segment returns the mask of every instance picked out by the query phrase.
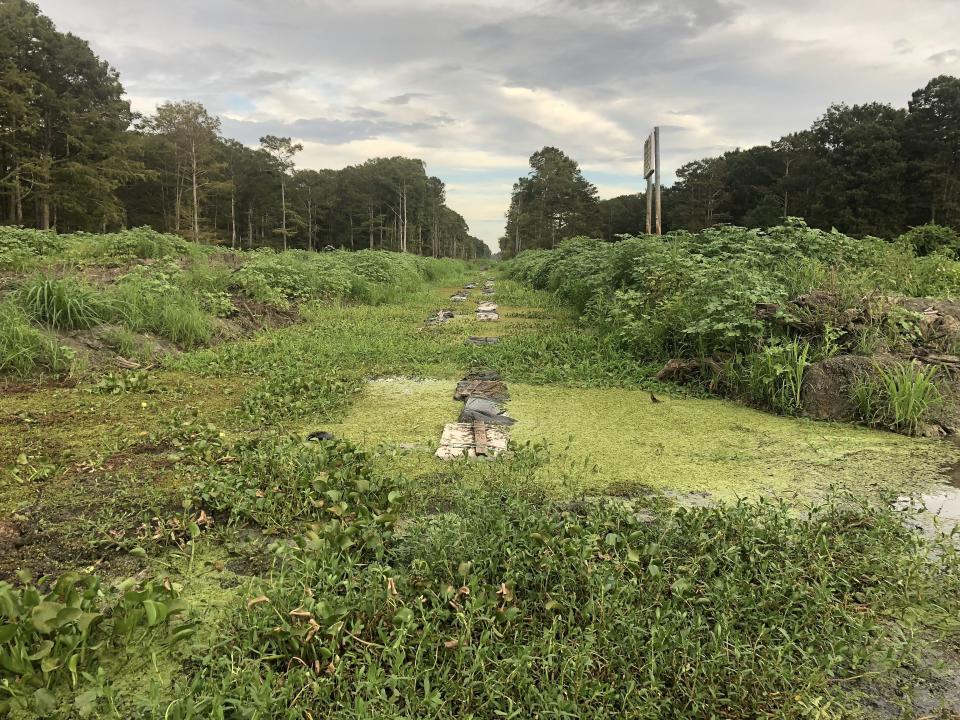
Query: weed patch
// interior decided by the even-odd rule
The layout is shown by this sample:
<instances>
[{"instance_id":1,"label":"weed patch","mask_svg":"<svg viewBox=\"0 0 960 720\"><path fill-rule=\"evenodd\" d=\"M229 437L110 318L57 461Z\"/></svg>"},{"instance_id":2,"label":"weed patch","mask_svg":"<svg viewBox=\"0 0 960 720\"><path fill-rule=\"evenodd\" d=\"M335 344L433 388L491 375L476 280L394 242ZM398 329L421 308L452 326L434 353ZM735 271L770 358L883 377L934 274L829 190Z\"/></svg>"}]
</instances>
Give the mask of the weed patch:
<instances>
[{"instance_id":1,"label":"weed patch","mask_svg":"<svg viewBox=\"0 0 960 720\"><path fill-rule=\"evenodd\" d=\"M27 584L19 589L0 581L0 712L31 710L41 716L51 716L64 699L55 693L64 686L77 687L82 680L89 682L95 677L100 666L118 654L128 656L143 648L152 647L154 651L192 636L194 626L178 618L186 606L171 587L158 583L149 583L138 588L133 579L120 584L109 598L102 589L99 579L90 575L66 574L56 579L44 578L39 585ZM77 695L71 703L82 716L89 716L97 706L98 693L89 691Z\"/></svg>"},{"instance_id":2,"label":"weed patch","mask_svg":"<svg viewBox=\"0 0 960 720\"><path fill-rule=\"evenodd\" d=\"M31 326L27 317L20 308L10 301L0 301L0 374L10 374L23 377L34 373L39 370L57 374L70 370L74 357L73 351L59 345L56 341L39 330Z\"/></svg>"}]
</instances>

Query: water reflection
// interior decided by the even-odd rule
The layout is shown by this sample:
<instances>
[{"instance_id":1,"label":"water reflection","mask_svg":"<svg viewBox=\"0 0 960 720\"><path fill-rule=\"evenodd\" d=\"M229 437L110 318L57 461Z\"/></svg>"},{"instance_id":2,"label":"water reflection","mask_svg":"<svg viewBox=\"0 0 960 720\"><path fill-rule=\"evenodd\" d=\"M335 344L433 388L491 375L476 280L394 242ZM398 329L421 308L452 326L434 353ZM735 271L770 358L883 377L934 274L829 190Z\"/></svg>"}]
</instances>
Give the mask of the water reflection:
<instances>
[{"instance_id":1,"label":"water reflection","mask_svg":"<svg viewBox=\"0 0 960 720\"><path fill-rule=\"evenodd\" d=\"M900 510L922 510L947 522L951 527L960 522L960 462L952 467L948 475L950 481L941 486L934 492L917 497L907 496L901 496L893 503L894 508Z\"/></svg>"}]
</instances>

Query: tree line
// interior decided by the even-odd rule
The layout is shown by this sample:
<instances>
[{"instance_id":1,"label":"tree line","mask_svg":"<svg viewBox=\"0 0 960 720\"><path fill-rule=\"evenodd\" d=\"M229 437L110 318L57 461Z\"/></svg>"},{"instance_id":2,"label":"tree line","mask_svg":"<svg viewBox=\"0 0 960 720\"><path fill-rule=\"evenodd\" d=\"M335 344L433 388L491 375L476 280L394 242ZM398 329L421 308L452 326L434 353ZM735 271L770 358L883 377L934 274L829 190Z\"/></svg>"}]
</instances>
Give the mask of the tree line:
<instances>
[{"instance_id":1,"label":"tree line","mask_svg":"<svg viewBox=\"0 0 960 720\"><path fill-rule=\"evenodd\" d=\"M758 228L776 225L789 216L803 217L810 226L829 230L834 227L847 234L894 238L910 228L930 223L960 229L960 78L939 75L913 94L905 109L877 102L858 105L834 104L806 130L790 134L770 143L687 163L677 170L677 182L663 190L664 229L697 231L721 222ZM529 174L515 182L501 246L502 255L511 256L521 249L553 247L558 240L581 234L613 240L619 234L639 234L645 226L645 198L643 192L600 201L595 187L583 178L577 163L555 148L546 147L531 156Z\"/></svg>"},{"instance_id":2,"label":"tree line","mask_svg":"<svg viewBox=\"0 0 960 720\"><path fill-rule=\"evenodd\" d=\"M220 120L197 102L167 102L147 117L132 112L117 71L95 55L85 40L58 30L36 5L25 0L0 0L0 222L43 229L101 231L145 224L201 242L216 242L244 248L261 247L319 249L329 246L353 249L380 248L437 256L480 257L490 254L486 244L470 234L464 218L446 205L444 181L428 175L422 160L401 157L377 158L338 170L297 169L294 161L303 147L286 137L265 135L255 149L222 135Z\"/></svg>"}]
</instances>

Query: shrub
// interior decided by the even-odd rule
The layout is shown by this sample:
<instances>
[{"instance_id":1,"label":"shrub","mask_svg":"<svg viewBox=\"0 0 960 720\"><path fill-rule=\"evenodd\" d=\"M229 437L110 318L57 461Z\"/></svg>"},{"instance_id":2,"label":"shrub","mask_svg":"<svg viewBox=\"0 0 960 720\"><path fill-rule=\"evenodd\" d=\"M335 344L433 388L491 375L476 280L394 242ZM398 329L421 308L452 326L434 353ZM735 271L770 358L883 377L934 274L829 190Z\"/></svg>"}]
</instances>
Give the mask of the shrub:
<instances>
[{"instance_id":1,"label":"shrub","mask_svg":"<svg viewBox=\"0 0 960 720\"><path fill-rule=\"evenodd\" d=\"M66 244L63 238L52 231L43 231L11 226L0 226L0 269L16 271L20 272L34 265L39 258L57 253L63 250Z\"/></svg>"},{"instance_id":2,"label":"shrub","mask_svg":"<svg viewBox=\"0 0 960 720\"><path fill-rule=\"evenodd\" d=\"M918 256L926 256L941 251L954 258L960 248L960 235L956 230L933 223L914 227L900 236L899 241L911 247Z\"/></svg>"},{"instance_id":3,"label":"shrub","mask_svg":"<svg viewBox=\"0 0 960 720\"><path fill-rule=\"evenodd\" d=\"M853 386L853 398L861 419L872 425L910 434L917 434L931 409L941 403L942 397L935 381L938 369L933 366L925 368L915 363L901 363L885 368L877 366L875 375L861 377Z\"/></svg>"},{"instance_id":4,"label":"shrub","mask_svg":"<svg viewBox=\"0 0 960 720\"><path fill-rule=\"evenodd\" d=\"M59 279L48 277L38 276L21 287L17 294L18 299L30 315L38 321L58 330L80 330L90 328L103 322L108 311L107 303L94 289L72 278Z\"/></svg>"},{"instance_id":5,"label":"shrub","mask_svg":"<svg viewBox=\"0 0 960 720\"><path fill-rule=\"evenodd\" d=\"M914 296L955 296L960 294L960 263L940 251L920 258L908 242L893 243L870 237L860 239L810 228L801 220L789 218L780 226L763 231L722 225L695 233L673 232L661 237L626 237L614 244L580 238L565 241L557 249L526 251L504 264L509 277L538 289L547 289L642 362L662 362L667 358L709 356L727 367L719 386L729 392L749 397L756 404L786 412L799 411L799 395L795 390L808 356L819 358L843 352L858 352L889 342L893 347L923 339L914 318L903 312L884 315L871 306L870 298L891 294ZM791 317L785 302L816 291L834 299L825 314ZM859 307L863 327L853 327L849 311ZM763 305L775 305L774 320L757 308Z\"/></svg>"},{"instance_id":6,"label":"shrub","mask_svg":"<svg viewBox=\"0 0 960 720\"><path fill-rule=\"evenodd\" d=\"M157 259L181 256L200 247L176 235L160 233L152 228L146 226L109 234L100 234L92 235L79 233L70 237L75 246L75 253L79 259L114 259L120 261L136 258L141 259Z\"/></svg>"},{"instance_id":7,"label":"shrub","mask_svg":"<svg viewBox=\"0 0 960 720\"><path fill-rule=\"evenodd\" d=\"M298 250L276 253L266 250L258 250L252 254L245 264L234 276L234 283L251 298L274 306L285 307L292 300L300 300L308 298L333 298L346 296L352 287L351 274L338 258L339 253L325 253L321 254Z\"/></svg>"}]
</instances>

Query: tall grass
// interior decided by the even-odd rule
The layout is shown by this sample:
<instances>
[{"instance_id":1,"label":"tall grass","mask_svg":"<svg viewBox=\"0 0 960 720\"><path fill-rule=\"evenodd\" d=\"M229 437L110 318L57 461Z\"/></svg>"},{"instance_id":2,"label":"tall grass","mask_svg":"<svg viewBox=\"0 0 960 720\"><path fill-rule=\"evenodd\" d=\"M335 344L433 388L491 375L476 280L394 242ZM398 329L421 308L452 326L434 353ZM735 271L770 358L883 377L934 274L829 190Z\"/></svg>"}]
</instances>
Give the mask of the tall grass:
<instances>
[{"instance_id":1,"label":"tall grass","mask_svg":"<svg viewBox=\"0 0 960 720\"><path fill-rule=\"evenodd\" d=\"M17 293L19 300L30 315L43 324L58 330L77 330L88 329L102 323L108 310L106 302L94 289L73 278L58 279L49 277L38 276L24 284Z\"/></svg>"},{"instance_id":2,"label":"tall grass","mask_svg":"<svg viewBox=\"0 0 960 720\"><path fill-rule=\"evenodd\" d=\"M122 283L114 292L116 318L129 329L139 332L151 332L184 347L195 347L207 342L213 337L215 329L212 317L203 311L197 298L174 286L165 292L153 292L136 282Z\"/></svg>"},{"instance_id":3,"label":"tall grass","mask_svg":"<svg viewBox=\"0 0 960 720\"><path fill-rule=\"evenodd\" d=\"M788 342L774 343L755 353L749 355L745 360L746 370L745 375L748 395L759 405L787 414L797 414L802 408L802 392L803 382L809 362L810 343L797 339Z\"/></svg>"},{"instance_id":4,"label":"tall grass","mask_svg":"<svg viewBox=\"0 0 960 720\"><path fill-rule=\"evenodd\" d=\"M872 425L910 434L918 434L929 411L942 401L942 396L936 382L937 368L933 366L923 367L914 363L900 363L887 367L876 367L875 374L859 378L853 387L852 396L861 419Z\"/></svg>"},{"instance_id":5,"label":"tall grass","mask_svg":"<svg viewBox=\"0 0 960 720\"><path fill-rule=\"evenodd\" d=\"M55 271L26 280L13 296L35 323L60 332L87 330L108 321L120 327L111 331L108 344L126 355L134 352L138 344L132 333L152 333L187 349L211 343L220 326L216 318L229 318L238 312L233 300L239 295L282 309L294 304L349 302L370 305L405 302L424 289L426 282L461 281L469 263L380 251L314 253L298 250L281 253L265 251L235 253L208 247L201 248L178 237L142 228L106 235L77 234L68 236L15 229L0 229L0 267L55 266ZM93 287L82 279L93 266L122 267L122 272L97 273L98 287ZM10 347L18 336L29 346L28 336L10 331L6 339ZM34 352L25 347L25 356Z\"/></svg>"},{"instance_id":6,"label":"tall grass","mask_svg":"<svg viewBox=\"0 0 960 720\"><path fill-rule=\"evenodd\" d=\"M48 371L54 373L63 373L70 369L73 359L73 353L39 330L30 325L29 319L19 307L10 301L0 301L0 375L7 374L18 376L26 376L38 371Z\"/></svg>"}]
</instances>

